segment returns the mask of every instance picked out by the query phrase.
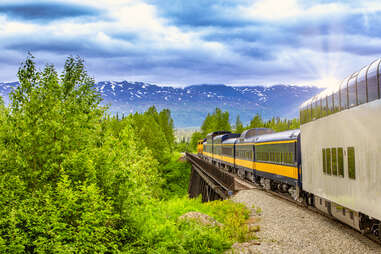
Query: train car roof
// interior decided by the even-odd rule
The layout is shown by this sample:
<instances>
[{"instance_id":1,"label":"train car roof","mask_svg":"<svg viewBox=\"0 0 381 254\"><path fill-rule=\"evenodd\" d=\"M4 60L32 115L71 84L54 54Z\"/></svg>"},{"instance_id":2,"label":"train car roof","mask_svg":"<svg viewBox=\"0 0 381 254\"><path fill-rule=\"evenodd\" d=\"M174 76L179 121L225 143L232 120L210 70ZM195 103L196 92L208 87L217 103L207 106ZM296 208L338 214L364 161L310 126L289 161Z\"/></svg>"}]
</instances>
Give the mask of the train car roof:
<instances>
[{"instance_id":1,"label":"train car roof","mask_svg":"<svg viewBox=\"0 0 381 254\"><path fill-rule=\"evenodd\" d=\"M212 132L207 135L207 137L212 136L212 137L223 134L230 133L232 132L229 131L214 131L216 132Z\"/></svg>"},{"instance_id":2,"label":"train car roof","mask_svg":"<svg viewBox=\"0 0 381 254\"><path fill-rule=\"evenodd\" d=\"M362 68L358 71L353 73L340 82L333 84L329 84L328 83L329 87L318 94L310 98L299 106L299 110L301 110L305 108L309 105L314 102L319 98L325 98L325 97L333 94L339 91L339 90L347 87L347 82L353 77L360 74L361 70L365 69L369 69L372 64L381 62L381 58L378 58ZM365 79L368 79L367 75Z\"/></svg>"},{"instance_id":3,"label":"train car roof","mask_svg":"<svg viewBox=\"0 0 381 254\"><path fill-rule=\"evenodd\" d=\"M255 143L269 142L276 141L282 141L293 140L297 139L300 134L300 129L294 129L296 130L291 130L280 132L278 132L270 134L266 134L258 136L255 137Z\"/></svg>"},{"instance_id":4,"label":"train car roof","mask_svg":"<svg viewBox=\"0 0 381 254\"><path fill-rule=\"evenodd\" d=\"M275 131L269 128L253 128L248 130L247 130L242 133L238 141L238 143L254 143L255 141L255 137L260 136L258 135L263 135L273 133Z\"/></svg>"},{"instance_id":5,"label":"train car roof","mask_svg":"<svg viewBox=\"0 0 381 254\"><path fill-rule=\"evenodd\" d=\"M222 143L225 144L232 144L236 143L236 141L240 138L238 137L234 138L229 138L223 141Z\"/></svg>"},{"instance_id":6,"label":"train car roof","mask_svg":"<svg viewBox=\"0 0 381 254\"><path fill-rule=\"evenodd\" d=\"M221 143L225 140L231 138L236 138L240 137L240 134L232 133L227 133L225 134L219 135L214 137L213 140L218 141L222 142Z\"/></svg>"},{"instance_id":7,"label":"train car roof","mask_svg":"<svg viewBox=\"0 0 381 254\"><path fill-rule=\"evenodd\" d=\"M244 140L254 137L258 135L261 135L269 133L274 133L274 131L272 129L268 128L254 128L246 130L241 134L240 139L241 142L245 142Z\"/></svg>"}]
</instances>

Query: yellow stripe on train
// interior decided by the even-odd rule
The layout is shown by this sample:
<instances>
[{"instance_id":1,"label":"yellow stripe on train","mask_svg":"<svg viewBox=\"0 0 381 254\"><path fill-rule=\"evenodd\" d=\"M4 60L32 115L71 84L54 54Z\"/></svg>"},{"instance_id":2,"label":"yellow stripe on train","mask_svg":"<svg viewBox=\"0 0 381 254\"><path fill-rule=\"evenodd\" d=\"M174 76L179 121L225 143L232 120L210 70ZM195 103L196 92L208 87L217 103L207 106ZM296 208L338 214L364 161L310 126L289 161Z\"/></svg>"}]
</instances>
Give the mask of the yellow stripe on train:
<instances>
[{"instance_id":1,"label":"yellow stripe on train","mask_svg":"<svg viewBox=\"0 0 381 254\"><path fill-rule=\"evenodd\" d=\"M228 163L234 164L234 158L226 156L225 157L224 155L222 160L226 161L224 162L230 162Z\"/></svg>"},{"instance_id":2,"label":"yellow stripe on train","mask_svg":"<svg viewBox=\"0 0 381 254\"><path fill-rule=\"evenodd\" d=\"M255 162L255 170L283 176L290 177L288 178L298 179L298 169L297 167L268 163L259 162Z\"/></svg>"},{"instance_id":3,"label":"yellow stripe on train","mask_svg":"<svg viewBox=\"0 0 381 254\"><path fill-rule=\"evenodd\" d=\"M239 159L235 159L235 161L236 165L252 169L254 169L254 162L252 161L243 160Z\"/></svg>"},{"instance_id":4,"label":"yellow stripe on train","mask_svg":"<svg viewBox=\"0 0 381 254\"><path fill-rule=\"evenodd\" d=\"M203 151L203 155L207 156L212 157L212 154L207 152Z\"/></svg>"},{"instance_id":5,"label":"yellow stripe on train","mask_svg":"<svg viewBox=\"0 0 381 254\"><path fill-rule=\"evenodd\" d=\"M256 162L238 159L235 159L235 165L240 166L258 171L263 172L279 175L295 179L298 179L298 168L293 166L289 166L269 163L261 162ZM222 156L221 156L214 154L213 156L214 158L219 159L226 162L234 163L234 159L232 157ZM212 157L211 153L204 152L204 155L211 157Z\"/></svg>"}]
</instances>

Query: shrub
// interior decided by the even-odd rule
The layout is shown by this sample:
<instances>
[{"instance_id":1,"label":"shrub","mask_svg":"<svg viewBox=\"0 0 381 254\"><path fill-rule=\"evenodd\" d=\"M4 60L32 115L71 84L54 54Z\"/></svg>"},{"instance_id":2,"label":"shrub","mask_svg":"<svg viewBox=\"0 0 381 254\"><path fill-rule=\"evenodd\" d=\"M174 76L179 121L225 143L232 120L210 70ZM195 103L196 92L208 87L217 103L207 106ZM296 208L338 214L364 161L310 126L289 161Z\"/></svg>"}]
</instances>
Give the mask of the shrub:
<instances>
[{"instance_id":1,"label":"shrub","mask_svg":"<svg viewBox=\"0 0 381 254\"><path fill-rule=\"evenodd\" d=\"M140 218L139 227L141 229L139 241L134 243L128 247L131 253L139 252L142 253L150 252L155 253L220 253L224 250L228 249L234 241L242 241L247 239L247 227L244 223L249 214L247 209L242 205L233 203L232 201L215 201L208 203L201 203L201 199L189 199L184 197L182 198L176 198L166 201L157 201L146 207L140 211ZM204 226L192 221L186 221L177 219L182 215L192 211L197 211L209 215L224 225L223 227L213 226Z\"/></svg>"},{"instance_id":2,"label":"shrub","mask_svg":"<svg viewBox=\"0 0 381 254\"><path fill-rule=\"evenodd\" d=\"M93 80L86 73L82 59L69 57L65 64L63 73L59 76L52 65L48 65L41 71L37 71L33 57L29 56L18 72L20 85L11 95L11 103L7 109L0 101L0 215L0 253L44 253L48 252L71 253L115 252L166 253L216 253L228 248L233 241L245 239L242 224L247 212L243 207L228 201L202 204L200 199L190 200L185 197L190 172L188 163L179 162L171 153L174 145L171 119L169 111L158 112L153 108L142 114L131 115L121 120L110 117L100 105L101 98L95 89ZM208 214L224 224L223 228L202 226L193 222L179 221L178 217L188 211L198 211Z\"/></svg>"}]
</instances>

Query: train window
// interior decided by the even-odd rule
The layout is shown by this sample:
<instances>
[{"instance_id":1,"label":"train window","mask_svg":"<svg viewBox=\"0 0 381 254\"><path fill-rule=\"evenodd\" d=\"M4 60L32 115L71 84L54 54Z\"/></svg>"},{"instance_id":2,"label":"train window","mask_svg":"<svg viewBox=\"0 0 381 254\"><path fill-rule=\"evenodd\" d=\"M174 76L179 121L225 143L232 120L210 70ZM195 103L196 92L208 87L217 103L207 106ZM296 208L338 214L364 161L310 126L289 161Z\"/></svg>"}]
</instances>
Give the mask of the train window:
<instances>
[{"instance_id":1,"label":"train window","mask_svg":"<svg viewBox=\"0 0 381 254\"><path fill-rule=\"evenodd\" d=\"M308 105L306 105L303 111L304 119L304 123L307 123L308 121Z\"/></svg>"},{"instance_id":2,"label":"train window","mask_svg":"<svg viewBox=\"0 0 381 254\"><path fill-rule=\"evenodd\" d=\"M323 173L325 174L327 172L326 167L326 152L324 148L322 150L322 157L323 161L322 159L323 167Z\"/></svg>"},{"instance_id":3,"label":"train window","mask_svg":"<svg viewBox=\"0 0 381 254\"><path fill-rule=\"evenodd\" d=\"M315 102L312 102L311 105L311 120L315 120L316 118Z\"/></svg>"},{"instance_id":4,"label":"train window","mask_svg":"<svg viewBox=\"0 0 381 254\"><path fill-rule=\"evenodd\" d=\"M364 67L359 73L359 74L357 77L357 91L358 105L362 104L367 102L367 93L366 80L366 76L367 68L369 67Z\"/></svg>"},{"instance_id":5,"label":"train window","mask_svg":"<svg viewBox=\"0 0 381 254\"><path fill-rule=\"evenodd\" d=\"M356 86L356 79L357 75L353 77L349 80L348 87L348 108L353 107L357 105L357 101Z\"/></svg>"},{"instance_id":6,"label":"train window","mask_svg":"<svg viewBox=\"0 0 381 254\"><path fill-rule=\"evenodd\" d=\"M337 175L337 153L336 148L332 148L331 150L332 166L332 175Z\"/></svg>"},{"instance_id":7,"label":"train window","mask_svg":"<svg viewBox=\"0 0 381 254\"><path fill-rule=\"evenodd\" d=\"M326 150L326 155L327 167L326 165L327 169L327 174L331 175L331 150L332 149L328 148Z\"/></svg>"},{"instance_id":8,"label":"train window","mask_svg":"<svg viewBox=\"0 0 381 254\"><path fill-rule=\"evenodd\" d=\"M333 112L339 112L340 108L339 93L338 91L334 93L333 96Z\"/></svg>"},{"instance_id":9,"label":"train window","mask_svg":"<svg viewBox=\"0 0 381 254\"><path fill-rule=\"evenodd\" d=\"M300 118L301 124L303 124L307 122L306 117L307 119L307 105L304 105L300 110Z\"/></svg>"},{"instance_id":10,"label":"train window","mask_svg":"<svg viewBox=\"0 0 381 254\"><path fill-rule=\"evenodd\" d=\"M301 108L299 113L300 113L299 117L300 119L300 123L303 124L304 124L304 111L303 113L304 109L305 108Z\"/></svg>"},{"instance_id":11,"label":"train window","mask_svg":"<svg viewBox=\"0 0 381 254\"><path fill-rule=\"evenodd\" d=\"M340 108L341 110L345 110L346 109L348 104L347 101L347 83L348 79L345 79L342 83L340 87Z\"/></svg>"},{"instance_id":12,"label":"train window","mask_svg":"<svg viewBox=\"0 0 381 254\"><path fill-rule=\"evenodd\" d=\"M338 156L338 175L344 177L344 161L343 152L343 148L339 148L341 147L337 148Z\"/></svg>"},{"instance_id":13,"label":"train window","mask_svg":"<svg viewBox=\"0 0 381 254\"><path fill-rule=\"evenodd\" d=\"M347 148L348 162L348 174L349 178L354 179L355 179L356 175L355 174L355 152L354 147L349 147Z\"/></svg>"},{"instance_id":14,"label":"train window","mask_svg":"<svg viewBox=\"0 0 381 254\"><path fill-rule=\"evenodd\" d=\"M307 123L308 121L308 111L309 113L308 109L308 105L306 105L303 111L304 113L303 112L304 116L304 123Z\"/></svg>"},{"instance_id":15,"label":"train window","mask_svg":"<svg viewBox=\"0 0 381 254\"><path fill-rule=\"evenodd\" d=\"M327 97L324 97L321 99L322 103L322 116L326 116L327 114Z\"/></svg>"},{"instance_id":16,"label":"train window","mask_svg":"<svg viewBox=\"0 0 381 254\"><path fill-rule=\"evenodd\" d=\"M332 96L331 94L327 96L327 115L329 115L333 113L333 105Z\"/></svg>"},{"instance_id":17,"label":"train window","mask_svg":"<svg viewBox=\"0 0 381 254\"><path fill-rule=\"evenodd\" d=\"M379 82L377 76L377 71L380 60L373 62L370 66L368 70L367 77L368 98L368 102L375 100L380 98L379 90L379 86L378 84Z\"/></svg>"},{"instance_id":18,"label":"train window","mask_svg":"<svg viewBox=\"0 0 381 254\"><path fill-rule=\"evenodd\" d=\"M321 100L319 99L317 99L314 104L315 104L315 119L319 119L321 116Z\"/></svg>"}]
</instances>

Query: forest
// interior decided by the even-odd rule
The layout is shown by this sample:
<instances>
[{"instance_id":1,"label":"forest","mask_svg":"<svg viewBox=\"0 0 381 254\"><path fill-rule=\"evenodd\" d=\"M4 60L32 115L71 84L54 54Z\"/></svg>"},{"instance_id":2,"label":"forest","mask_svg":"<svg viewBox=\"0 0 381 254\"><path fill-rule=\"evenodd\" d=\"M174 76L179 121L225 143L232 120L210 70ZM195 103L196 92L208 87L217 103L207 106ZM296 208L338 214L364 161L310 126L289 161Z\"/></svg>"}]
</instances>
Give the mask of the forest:
<instances>
[{"instance_id":1,"label":"forest","mask_svg":"<svg viewBox=\"0 0 381 254\"><path fill-rule=\"evenodd\" d=\"M226 201L219 201L203 204L200 199L187 199L187 187L190 171L189 164L178 160L180 155L175 149L172 118L169 110L157 111L154 106L143 113L132 114L120 119L109 114L106 107L99 106L102 99L94 87L94 79L87 74L83 58L67 57L62 73L58 73L53 65L46 64L41 70L33 56L29 55L21 65L17 74L20 84L10 95L10 105L0 104L0 212L0 253L7 253L207 253L219 253L229 248L233 242L245 240L248 236L243 224L249 212L241 205ZM198 211L209 215L222 223L223 227L201 225L191 220L179 220L180 215L190 211Z\"/></svg>"},{"instance_id":2,"label":"forest","mask_svg":"<svg viewBox=\"0 0 381 254\"><path fill-rule=\"evenodd\" d=\"M242 123L239 116L236 117L235 125L232 126L230 122L229 112L226 111L222 112L222 109L216 108L213 113L207 115L203 122L200 130L193 133L189 144L181 144L183 150L191 151L195 151L197 146L198 141L205 138L211 132L224 130L225 131L231 131L235 133L241 133L247 129L256 128L268 128L272 129L277 132L288 130L297 129L300 127L300 122L298 118L290 119L282 119L278 117L272 117L272 119L267 120L263 120L259 114L256 114L249 123L245 127Z\"/></svg>"}]
</instances>

